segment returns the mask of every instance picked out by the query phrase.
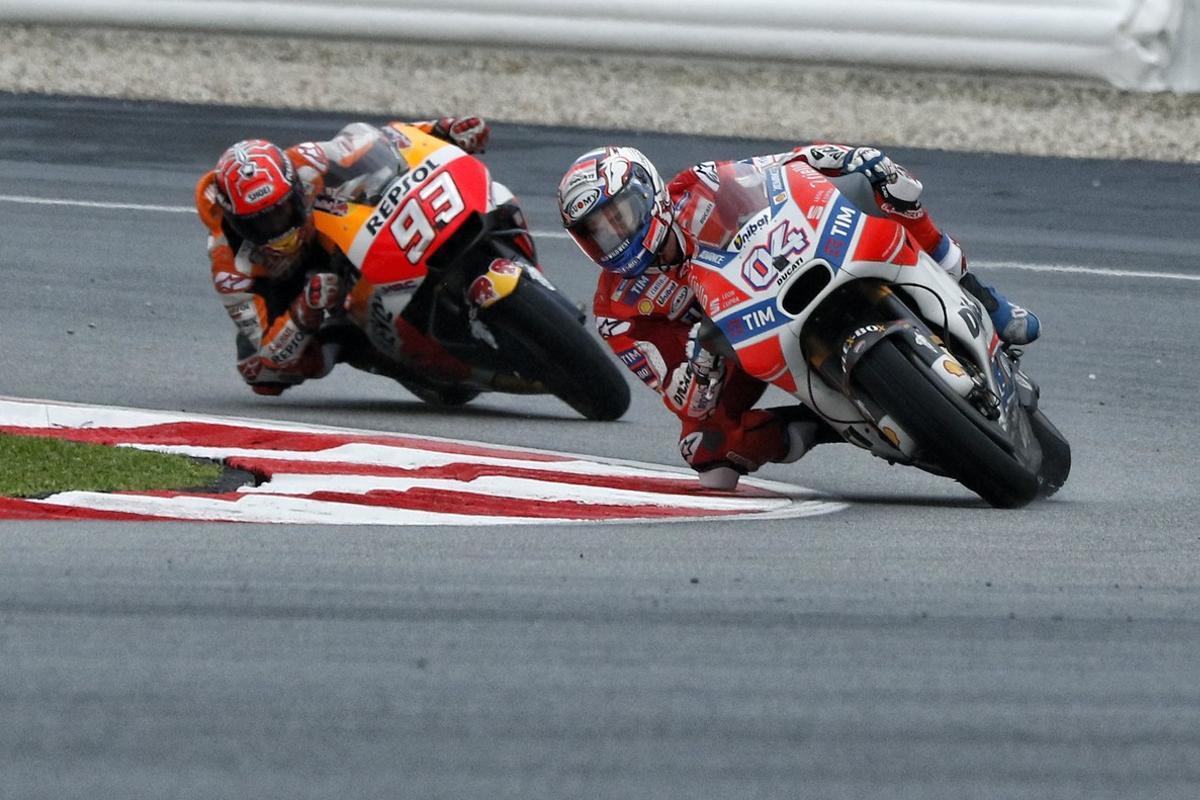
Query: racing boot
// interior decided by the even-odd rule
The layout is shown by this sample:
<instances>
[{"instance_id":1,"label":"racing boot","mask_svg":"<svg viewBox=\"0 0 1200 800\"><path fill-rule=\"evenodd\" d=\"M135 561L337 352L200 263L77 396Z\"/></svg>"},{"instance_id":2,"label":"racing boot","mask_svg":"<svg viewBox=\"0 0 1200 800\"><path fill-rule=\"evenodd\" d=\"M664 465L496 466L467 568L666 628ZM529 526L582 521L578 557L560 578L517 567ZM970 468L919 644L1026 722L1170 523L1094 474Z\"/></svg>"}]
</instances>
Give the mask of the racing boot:
<instances>
[{"instance_id":1,"label":"racing boot","mask_svg":"<svg viewBox=\"0 0 1200 800\"><path fill-rule=\"evenodd\" d=\"M973 274L967 273L958 281L964 289L983 304L989 315L1000 339L1009 345L1024 345L1034 341L1040 337L1040 320L1036 315L1024 308L1011 302L992 287L982 285Z\"/></svg>"},{"instance_id":2,"label":"racing boot","mask_svg":"<svg viewBox=\"0 0 1200 800\"><path fill-rule=\"evenodd\" d=\"M787 450L782 456L772 460L778 463L790 464L797 461L816 445L844 441L838 433L808 408L802 405L767 409L784 425L787 436Z\"/></svg>"}]
</instances>

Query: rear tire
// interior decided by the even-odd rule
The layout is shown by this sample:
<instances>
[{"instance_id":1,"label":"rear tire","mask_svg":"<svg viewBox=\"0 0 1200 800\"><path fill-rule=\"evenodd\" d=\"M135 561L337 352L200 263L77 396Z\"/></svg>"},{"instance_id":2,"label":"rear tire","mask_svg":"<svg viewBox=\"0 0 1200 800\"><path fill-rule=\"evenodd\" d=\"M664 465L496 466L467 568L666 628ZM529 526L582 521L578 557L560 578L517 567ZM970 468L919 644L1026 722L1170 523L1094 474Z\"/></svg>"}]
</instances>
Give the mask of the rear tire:
<instances>
[{"instance_id":1,"label":"rear tire","mask_svg":"<svg viewBox=\"0 0 1200 800\"><path fill-rule=\"evenodd\" d=\"M514 292L479 313L480 317L494 336L501 352L513 365L522 378L537 381L589 420L608 421L619 419L630 405L630 390L624 374L604 347L590 335L571 309L540 284L528 278L522 278Z\"/></svg>"},{"instance_id":2,"label":"rear tire","mask_svg":"<svg viewBox=\"0 0 1200 800\"><path fill-rule=\"evenodd\" d=\"M864 355L853 373L853 380L908 433L913 436L927 457L994 507L1015 508L1026 505L1039 494L1039 478L996 442L982 427L988 424L981 415L949 398L949 391L925 365L903 352L893 338L883 340Z\"/></svg>"},{"instance_id":3,"label":"rear tire","mask_svg":"<svg viewBox=\"0 0 1200 800\"><path fill-rule=\"evenodd\" d=\"M398 382L407 390L419 399L432 406L450 408L463 406L475 399L481 392L476 389L464 386L452 384L435 385L414 379L397 378Z\"/></svg>"}]
</instances>

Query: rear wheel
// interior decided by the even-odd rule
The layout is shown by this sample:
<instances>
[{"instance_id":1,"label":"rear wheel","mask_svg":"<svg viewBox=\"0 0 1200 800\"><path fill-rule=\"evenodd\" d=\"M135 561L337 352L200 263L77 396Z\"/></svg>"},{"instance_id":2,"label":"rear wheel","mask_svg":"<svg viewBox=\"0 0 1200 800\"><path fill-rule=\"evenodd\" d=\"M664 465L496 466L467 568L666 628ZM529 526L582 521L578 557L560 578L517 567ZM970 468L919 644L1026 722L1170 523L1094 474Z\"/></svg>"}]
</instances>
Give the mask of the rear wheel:
<instances>
[{"instance_id":1,"label":"rear wheel","mask_svg":"<svg viewBox=\"0 0 1200 800\"><path fill-rule=\"evenodd\" d=\"M853 380L908 433L914 437L928 460L932 461L995 507L1012 508L1026 505L1039 494L1039 478L997 441L998 431L988 432L989 423L976 411L955 395L922 363L902 350L905 345L890 338L880 342L865 355L854 370Z\"/></svg>"},{"instance_id":2,"label":"rear wheel","mask_svg":"<svg viewBox=\"0 0 1200 800\"><path fill-rule=\"evenodd\" d=\"M481 312L479 316L494 336L500 351L514 366L517 373L524 379L539 382L587 419L601 421L616 420L625 413L630 403L630 390L624 374L601 344L591 336L570 308L547 288L529 278L523 278L512 293Z\"/></svg>"},{"instance_id":3,"label":"rear wheel","mask_svg":"<svg viewBox=\"0 0 1200 800\"><path fill-rule=\"evenodd\" d=\"M436 384L411 378L397 378L398 382L419 399L431 405L442 407L457 407L465 405L474 399L481 393L478 389L456 384Z\"/></svg>"}]
</instances>

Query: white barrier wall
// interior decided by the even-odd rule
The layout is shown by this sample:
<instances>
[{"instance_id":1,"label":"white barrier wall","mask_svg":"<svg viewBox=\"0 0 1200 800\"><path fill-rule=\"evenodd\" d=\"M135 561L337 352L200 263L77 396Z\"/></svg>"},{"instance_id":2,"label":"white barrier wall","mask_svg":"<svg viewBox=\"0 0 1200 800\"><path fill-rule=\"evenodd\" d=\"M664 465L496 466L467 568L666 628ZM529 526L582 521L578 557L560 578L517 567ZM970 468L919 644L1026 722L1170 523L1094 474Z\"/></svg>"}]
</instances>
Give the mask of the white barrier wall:
<instances>
[{"instance_id":1,"label":"white barrier wall","mask_svg":"<svg viewBox=\"0 0 1200 800\"><path fill-rule=\"evenodd\" d=\"M841 0L687 0L349 0L292 0L0 0L0 21L338 36L542 46L610 52L631 51L975 70L1095 77L1129 89L1200 91L1200 23L1196 0Z\"/></svg>"}]
</instances>

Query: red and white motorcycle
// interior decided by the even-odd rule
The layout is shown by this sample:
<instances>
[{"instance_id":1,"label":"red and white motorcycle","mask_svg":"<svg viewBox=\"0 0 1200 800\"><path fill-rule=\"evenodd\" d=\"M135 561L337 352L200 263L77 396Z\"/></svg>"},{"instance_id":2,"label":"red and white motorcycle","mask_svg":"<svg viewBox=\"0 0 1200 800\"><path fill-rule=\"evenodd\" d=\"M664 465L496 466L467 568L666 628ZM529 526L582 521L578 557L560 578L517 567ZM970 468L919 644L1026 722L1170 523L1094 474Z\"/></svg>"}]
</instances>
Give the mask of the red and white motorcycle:
<instances>
[{"instance_id":1,"label":"red and white motorcycle","mask_svg":"<svg viewBox=\"0 0 1200 800\"><path fill-rule=\"evenodd\" d=\"M348 289L343 324L322 327L322 338L340 343L352 366L393 377L422 399L441 406L464 404L483 392L555 395L589 420L615 420L623 415L631 402L628 385L615 360L584 324L583 313L552 284L537 265L533 242L510 192L492 181L484 162L412 126L395 126L383 131L358 122L343 131L348 158L331 166L327 179L335 187L318 199L313 215L319 243L333 255Z\"/></svg>"},{"instance_id":2,"label":"red and white motorcycle","mask_svg":"<svg viewBox=\"0 0 1200 800\"><path fill-rule=\"evenodd\" d=\"M906 464L956 479L996 507L1019 507L1059 489L1070 471L1070 445L1038 408L1039 388L1019 369L1020 350L1002 345L986 312L894 221L862 212L833 182L803 162L770 165L738 163L738 180L722 181L720 192L739 193L726 206L744 210L741 227L723 249L703 247L691 263L689 282L710 321L708 347L736 357L745 371L794 395L846 439L891 463Z\"/></svg>"}]
</instances>

